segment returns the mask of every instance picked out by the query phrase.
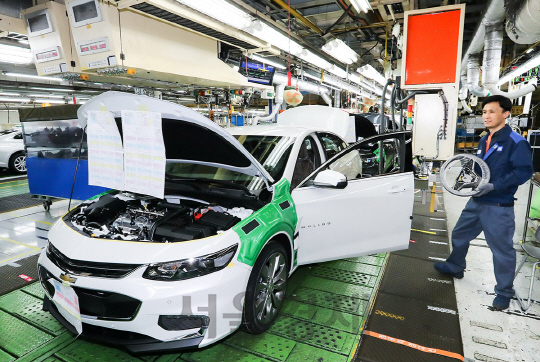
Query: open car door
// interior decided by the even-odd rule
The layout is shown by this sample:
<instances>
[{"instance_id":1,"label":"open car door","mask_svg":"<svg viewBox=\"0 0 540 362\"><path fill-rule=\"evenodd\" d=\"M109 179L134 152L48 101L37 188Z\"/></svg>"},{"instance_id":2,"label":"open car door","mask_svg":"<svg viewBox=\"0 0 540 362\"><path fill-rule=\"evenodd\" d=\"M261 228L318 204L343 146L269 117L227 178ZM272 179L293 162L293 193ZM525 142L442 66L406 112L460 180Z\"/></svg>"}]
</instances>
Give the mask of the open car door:
<instances>
[{"instance_id":1,"label":"open car door","mask_svg":"<svg viewBox=\"0 0 540 362\"><path fill-rule=\"evenodd\" d=\"M414 179L412 169L411 136L411 132L398 132L374 136L356 143L333 157L316 170L296 188L292 192L299 220L298 233L295 245L298 249L298 264L306 264L408 248L414 195ZM338 171L347 177L347 184L344 188L315 186L314 182L318 174L326 170Z\"/></svg>"}]
</instances>

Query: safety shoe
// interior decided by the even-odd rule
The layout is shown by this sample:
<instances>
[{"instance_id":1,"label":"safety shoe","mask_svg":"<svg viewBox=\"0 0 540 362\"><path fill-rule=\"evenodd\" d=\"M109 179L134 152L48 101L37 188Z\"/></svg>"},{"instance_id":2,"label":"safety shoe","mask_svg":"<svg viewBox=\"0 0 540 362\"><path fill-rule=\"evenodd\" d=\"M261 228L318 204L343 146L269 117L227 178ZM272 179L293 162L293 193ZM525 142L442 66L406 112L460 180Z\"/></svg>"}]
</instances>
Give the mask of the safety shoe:
<instances>
[{"instance_id":1,"label":"safety shoe","mask_svg":"<svg viewBox=\"0 0 540 362\"><path fill-rule=\"evenodd\" d=\"M505 296L499 295L497 295L494 299L492 304L495 309L498 310L504 310L508 308L510 303L511 298Z\"/></svg>"},{"instance_id":2,"label":"safety shoe","mask_svg":"<svg viewBox=\"0 0 540 362\"><path fill-rule=\"evenodd\" d=\"M461 279L464 277L464 271L456 272L451 271L447 263L439 262L436 263L434 263L434 269L443 274L445 274L453 276L454 278Z\"/></svg>"}]
</instances>

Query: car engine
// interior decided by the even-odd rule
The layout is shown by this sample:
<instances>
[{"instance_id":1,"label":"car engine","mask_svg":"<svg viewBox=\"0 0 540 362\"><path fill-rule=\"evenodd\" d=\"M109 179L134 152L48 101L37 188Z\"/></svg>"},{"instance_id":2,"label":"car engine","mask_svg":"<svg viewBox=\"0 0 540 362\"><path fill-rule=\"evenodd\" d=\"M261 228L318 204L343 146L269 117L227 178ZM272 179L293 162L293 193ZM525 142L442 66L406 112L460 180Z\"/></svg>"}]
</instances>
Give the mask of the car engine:
<instances>
[{"instance_id":1,"label":"car engine","mask_svg":"<svg viewBox=\"0 0 540 362\"><path fill-rule=\"evenodd\" d=\"M85 202L64 217L65 221L73 228L81 233L91 237L120 240L163 243L187 241L212 236L226 231L251 214L253 210L241 207L227 208L217 205L213 205L201 200L188 199L184 200L178 197L165 198L165 200L132 194L123 192L115 195L111 194L102 195L99 199Z\"/></svg>"}]
</instances>

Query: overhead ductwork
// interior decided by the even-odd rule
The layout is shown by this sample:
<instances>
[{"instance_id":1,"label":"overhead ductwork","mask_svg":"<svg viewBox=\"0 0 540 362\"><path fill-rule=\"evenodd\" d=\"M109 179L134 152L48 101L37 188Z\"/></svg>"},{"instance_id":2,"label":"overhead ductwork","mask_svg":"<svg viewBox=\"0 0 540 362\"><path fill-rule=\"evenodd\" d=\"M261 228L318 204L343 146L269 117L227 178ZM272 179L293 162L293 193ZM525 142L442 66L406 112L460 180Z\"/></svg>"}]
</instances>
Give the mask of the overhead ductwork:
<instances>
[{"instance_id":1,"label":"overhead ductwork","mask_svg":"<svg viewBox=\"0 0 540 362\"><path fill-rule=\"evenodd\" d=\"M497 86L499 79L503 34L502 23L497 23L484 27L485 37L483 59L482 86L479 86L480 68L479 56L473 54L469 55L467 63L467 72L468 88L474 96L485 97L491 95L502 95L512 99L517 98L536 90L536 78L525 87L510 93L499 90Z\"/></svg>"},{"instance_id":2,"label":"overhead ductwork","mask_svg":"<svg viewBox=\"0 0 540 362\"><path fill-rule=\"evenodd\" d=\"M510 13L507 17L508 19L506 23L506 31L509 38L513 41L519 44L532 44L540 40L540 1L536 0L526 0L519 10L514 14Z\"/></svg>"},{"instance_id":3,"label":"overhead ductwork","mask_svg":"<svg viewBox=\"0 0 540 362\"><path fill-rule=\"evenodd\" d=\"M332 101L328 93L328 90L326 89L321 89L320 91L320 95L325 102L326 102L329 107L332 107Z\"/></svg>"},{"instance_id":4,"label":"overhead ductwork","mask_svg":"<svg viewBox=\"0 0 540 362\"><path fill-rule=\"evenodd\" d=\"M463 69L467 69L467 64L469 56L473 54L477 54L481 52L484 46L485 34L485 27L496 24L502 23L505 17L504 0L491 0L486 6L486 10L482 19L478 25L468 48L464 55L463 55L461 67Z\"/></svg>"},{"instance_id":5,"label":"overhead ductwork","mask_svg":"<svg viewBox=\"0 0 540 362\"><path fill-rule=\"evenodd\" d=\"M259 122L264 121L269 121L273 119L278 113L283 103L283 99L284 91L286 85L285 81L284 83L276 84L276 89L275 104L271 113L267 116L257 116L253 119L252 124L253 125L257 125Z\"/></svg>"}]
</instances>

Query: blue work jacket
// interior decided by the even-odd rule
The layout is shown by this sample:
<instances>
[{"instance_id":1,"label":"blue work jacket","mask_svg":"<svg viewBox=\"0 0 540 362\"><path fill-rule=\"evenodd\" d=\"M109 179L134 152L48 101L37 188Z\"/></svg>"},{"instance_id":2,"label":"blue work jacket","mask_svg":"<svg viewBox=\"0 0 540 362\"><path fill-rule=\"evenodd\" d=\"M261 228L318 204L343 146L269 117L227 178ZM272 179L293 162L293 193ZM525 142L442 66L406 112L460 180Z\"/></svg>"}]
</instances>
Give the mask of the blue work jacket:
<instances>
[{"instance_id":1,"label":"blue work jacket","mask_svg":"<svg viewBox=\"0 0 540 362\"><path fill-rule=\"evenodd\" d=\"M483 159L489 167L491 176L489 182L493 184L494 190L483 196L474 198L474 201L485 204L492 204L506 206L513 204L518 186L524 183L531 178L533 172L531 148L529 142L519 134L513 131L510 126L506 125L504 127L493 134L490 143L490 149L486 151L486 144L489 134L483 137L480 141L477 156Z\"/></svg>"}]
</instances>

